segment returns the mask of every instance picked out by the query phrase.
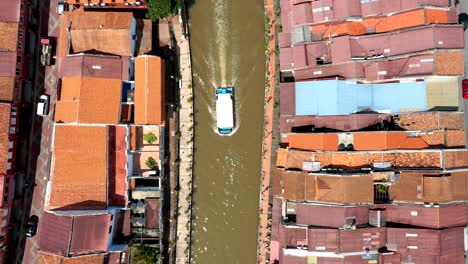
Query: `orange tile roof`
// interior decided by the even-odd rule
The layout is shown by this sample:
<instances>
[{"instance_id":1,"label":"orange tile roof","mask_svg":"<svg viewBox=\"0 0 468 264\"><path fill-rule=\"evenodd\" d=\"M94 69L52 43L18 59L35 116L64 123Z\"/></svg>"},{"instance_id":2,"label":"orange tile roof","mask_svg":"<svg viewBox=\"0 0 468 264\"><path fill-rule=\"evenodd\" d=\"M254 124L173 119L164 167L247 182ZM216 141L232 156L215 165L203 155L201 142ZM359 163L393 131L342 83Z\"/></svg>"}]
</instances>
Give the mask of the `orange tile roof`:
<instances>
[{"instance_id":1,"label":"orange tile roof","mask_svg":"<svg viewBox=\"0 0 468 264\"><path fill-rule=\"evenodd\" d=\"M56 104L55 122L99 123L100 124L117 124L119 121L119 117L121 94L121 81L114 79L83 77L75 77L71 78L63 78L60 100Z\"/></svg>"},{"instance_id":2,"label":"orange tile roof","mask_svg":"<svg viewBox=\"0 0 468 264\"><path fill-rule=\"evenodd\" d=\"M310 134L288 134L288 141L291 148L303 149L308 150L338 150L338 135L335 133L326 134L324 133L312 133Z\"/></svg>"},{"instance_id":3,"label":"orange tile roof","mask_svg":"<svg viewBox=\"0 0 468 264\"><path fill-rule=\"evenodd\" d=\"M156 56L148 56L140 56L135 59L135 94L134 98L135 104L135 113L134 118L135 124L155 124L159 125L164 124L165 116L165 78L164 80L165 72L164 60Z\"/></svg>"},{"instance_id":4,"label":"orange tile roof","mask_svg":"<svg viewBox=\"0 0 468 264\"><path fill-rule=\"evenodd\" d=\"M15 77L0 77L0 88L1 86L0 93L0 100L7 101L12 101L13 99L14 87L15 81Z\"/></svg>"},{"instance_id":5,"label":"orange tile roof","mask_svg":"<svg viewBox=\"0 0 468 264\"><path fill-rule=\"evenodd\" d=\"M104 254L97 254L81 256L69 258L46 253L44 252L39 252L38 257L38 264L103 264L104 262Z\"/></svg>"},{"instance_id":6,"label":"orange tile roof","mask_svg":"<svg viewBox=\"0 0 468 264\"><path fill-rule=\"evenodd\" d=\"M64 208L73 209L100 209L105 208L107 200L107 126L83 126L55 125L55 139L53 147L53 168L51 171L51 179L52 185L48 209Z\"/></svg>"},{"instance_id":7,"label":"orange tile roof","mask_svg":"<svg viewBox=\"0 0 468 264\"><path fill-rule=\"evenodd\" d=\"M0 39L0 50L16 51L17 49L18 37L18 23L4 22L0 22L0 35L2 36Z\"/></svg>"},{"instance_id":8,"label":"orange tile roof","mask_svg":"<svg viewBox=\"0 0 468 264\"><path fill-rule=\"evenodd\" d=\"M461 171L444 171L440 172L428 171L405 171L401 172L400 179L396 181L396 183L390 186L390 198L395 201L406 202L421 202L446 203L458 201L464 201L468 200L468 170L463 170Z\"/></svg>"},{"instance_id":9,"label":"orange tile roof","mask_svg":"<svg viewBox=\"0 0 468 264\"><path fill-rule=\"evenodd\" d=\"M327 174L309 174L302 172L285 171L281 170L278 171L280 186L275 188L278 194L288 200L299 201L312 201L330 203L373 203L373 179L370 174L358 175L348 175L344 176ZM283 193L280 192L281 186L283 189Z\"/></svg>"},{"instance_id":10,"label":"orange tile roof","mask_svg":"<svg viewBox=\"0 0 468 264\"><path fill-rule=\"evenodd\" d=\"M364 35L367 33L382 33L409 28L430 24L451 24L456 23L456 12L454 8L448 9L438 9L427 7L422 7L424 8L415 9L390 15L385 15L365 18L361 21L347 21L315 24L311 25L312 34L314 40L319 40L326 39L330 37L345 35L353 35L351 36Z\"/></svg>"},{"instance_id":11,"label":"orange tile roof","mask_svg":"<svg viewBox=\"0 0 468 264\"><path fill-rule=\"evenodd\" d=\"M462 112L441 112L431 111L429 112L398 113L395 118L399 126L407 130L433 130L444 129L459 130L464 129L463 119L465 114Z\"/></svg>"},{"instance_id":12,"label":"orange tile roof","mask_svg":"<svg viewBox=\"0 0 468 264\"><path fill-rule=\"evenodd\" d=\"M11 105L9 104L4 103L0 103L0 159L0 174L6 174L7 170L8 155L9 135L9 130L11 110Z\"/></svg>"},{"instance_id":13,"label":"orange tile roof","mask_svg":"<svg viewBox=\"0 0 468 264\"><path fill-rule=\"evenodd\" d=\"M105 53L114 54L124 56L132 56L131 39L132 38L130 29L133 23L135 23L132 13L126 12L68 12L67 17L71 25L70 31L73 50L75 53L96 50Z\"/></svg>"},{"instance_id":14,"label":"orange tile roof","mask_svg":"<svg viewBox=\"0 0 468 264\"><path fill-rule=\"evenodd\" d=\"M295 133L287 134L287 139L290 148L296 149L313 150L325 150L334 151L338 150L339 144L343 143L344 145L353 144L354 150L361 151L408 149L424 149L438 147L463 147L465 144L464 136L465 134L464 130L436 130L424 132L386 131L331 133L318 133L296 134ZM346 140L342 141L338 139L342 136L340 135L347 135Z\"/></svg>"},{"instance_id":15,"label":"orange tile roof","mask_svg":"<svg viewBox=\"0 0 468 264\"><path fill-rule=\"evenodd\" d=\"M423 150L416 151L412 150L376 151L363 151L341 152L329 151L321 152L305 151L281 148L277 152L282 154L278 156L277 163L277 167L281 167L287 169L294 169L305 170L302 163L309 161L320 162L321 168L334 168L351 169L372 167L374 163L389 162L391 167L404 168L442 168L447 169L468 167L468 149L445 149Z\"/></svg>"}]
</instances>

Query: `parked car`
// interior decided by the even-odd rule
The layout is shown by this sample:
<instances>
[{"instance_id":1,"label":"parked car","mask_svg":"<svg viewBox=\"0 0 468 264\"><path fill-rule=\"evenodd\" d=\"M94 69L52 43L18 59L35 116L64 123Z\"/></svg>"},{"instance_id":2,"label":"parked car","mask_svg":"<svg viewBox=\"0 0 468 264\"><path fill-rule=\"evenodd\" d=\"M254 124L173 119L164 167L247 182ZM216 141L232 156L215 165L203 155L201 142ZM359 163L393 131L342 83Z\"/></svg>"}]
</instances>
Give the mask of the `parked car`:
<instances>
[{"instance_id":1,"label":"parked car","mask_svg":"<svg viewBox=\"0 0 468 264\"><path fill-rule=\"evenodd\" d=\"M53 65L54 61L53 59L55 47L55 42L53 37L46 37L41 39L41 52L40 61L43 66L48 66Z\"/></svg>"},{"instance_id":2,"label":"parked car","mask_svg":"<svg viewBox=\"0 0 468 264\"><path fill-rule=\"evenodd\" d=\"M44 116L48 114L49 110L49 96L45 94L43 96L42 94L39 98L37 106L37 115Z\"/></svg>"},{"instance_id":3,"label":"parked car","mask_svg":"<svg viewBox=\"0 0 468 264\"><path fill-rule=\"evenodd\" d=\"M468 14L464 13L460 13L458 17L458 22L459 24L463 24L465 32L468 27Z\"/></svg>"},{"instance_id":4,"label":"parked car","mask_svg":"<svg viewBox=\"0 0 468 264\"><path fill-rule=\"evenodd\" d=\"M63 14L63 12L67 10L67 4L62 0L60 0L57 5L57 14L59 15Z\"/></svg>"},{"instance_id":5,"label":"parked car","mask_svg":"<svg viewBox=\"0 0 468 264\"><path fill-rule=\"evenodd\" d=\"M27 223L26 232L26 236L29 237L33 237L36 233L37 232L38 220L39 220L37 216L36 215L32 215L29 219Z\"/></svg>"},{"instance_id":6,"label":"parked car","mask_svg":"<svg viewBox=\"0 0 468 264\"><path fill-rule=\"evenodd\" d=\"M468 79L464 79L462 82L462 95L465 100L468 100Z\"/></svg>"}]
</instances>

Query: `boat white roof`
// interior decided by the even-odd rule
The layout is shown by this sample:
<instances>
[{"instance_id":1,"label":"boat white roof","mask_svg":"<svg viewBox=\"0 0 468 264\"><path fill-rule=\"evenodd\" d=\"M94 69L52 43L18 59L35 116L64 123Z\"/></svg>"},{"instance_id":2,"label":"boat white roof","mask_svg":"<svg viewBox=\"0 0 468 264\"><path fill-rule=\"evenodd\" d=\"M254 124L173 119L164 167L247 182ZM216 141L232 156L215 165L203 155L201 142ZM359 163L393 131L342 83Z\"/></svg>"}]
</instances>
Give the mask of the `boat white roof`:
<instances>
[{"instance_id":1,"label":"boat white roof","mask_svg":"<svg viewBox=\"0 0 468 264\"><path fill-rule=\"evenodd\" d=\"M216 109L217 127L220 128L233 128L234 124L233 107L233 100L232 102L231 94L218 94L217 97L216 105Z\"/></svg>"}]
</instances>

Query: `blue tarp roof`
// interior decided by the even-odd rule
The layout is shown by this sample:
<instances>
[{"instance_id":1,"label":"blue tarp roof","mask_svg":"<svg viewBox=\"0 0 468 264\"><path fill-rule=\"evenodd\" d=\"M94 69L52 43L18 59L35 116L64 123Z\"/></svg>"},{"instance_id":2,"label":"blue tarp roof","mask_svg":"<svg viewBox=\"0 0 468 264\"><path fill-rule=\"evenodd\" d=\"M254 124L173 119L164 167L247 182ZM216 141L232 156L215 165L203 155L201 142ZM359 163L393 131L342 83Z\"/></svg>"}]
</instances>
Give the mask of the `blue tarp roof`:
<instances>
[{"instance_id":1,"label":"blue tarp roof","mask_svg":"<svg viewBox=\"0 0 468 264\"><path fill-rule=\"evenodd\" d=\"M296 101L296 115L340 115L353 113L366 107L370 107L374 110L389 110L396 113L401 112L401 108L419 108L422 110L427 110L426 92L426 82L391 83L381 84L357 84L353 82L334 80L328 80L324 81L297 82L295 91Z\"/></svg>"}]
</instances>

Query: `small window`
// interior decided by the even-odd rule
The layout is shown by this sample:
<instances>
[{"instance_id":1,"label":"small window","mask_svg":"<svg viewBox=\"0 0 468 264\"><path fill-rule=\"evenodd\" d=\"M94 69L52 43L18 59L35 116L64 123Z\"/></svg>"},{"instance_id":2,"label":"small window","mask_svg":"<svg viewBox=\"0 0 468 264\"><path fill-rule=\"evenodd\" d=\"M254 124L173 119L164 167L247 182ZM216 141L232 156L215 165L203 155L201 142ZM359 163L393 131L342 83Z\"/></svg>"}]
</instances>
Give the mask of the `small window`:
<instances>
[{"instance_id":1,"label":"small window","mask_svg":"<svg viewBox=\"0 0 468 264\"><path fill-rule=\"evenodd\" d=\"M18 49L22 49L22 47L23 47L21 42L18 42L17 47Z\"/></svg>"},{"instance_id":2,"label":"small window","mask_svg":"<svg viewBox=\"0 0 468 264\"><path fill-rule=\"evenodd\" d=\"M17 63L21 63L22 59L22 57L21 56L17 56Z\"/></svg>"},{"instance_id":3,"label":"small window","mask_svg":"<svg viewBox=\"0 0 468 264\"><path fill-rule=\"evenodd\" d=\"M9 182L10 178L8 177L6 177L5 182L7 185Z\"/></svg>"},{"instance_id":4,"label":"small window","mask_svg":"<svg viewBox=\"0 0 468 264\"><path fill-rule=\"evenodd\" d=\"M109 232L110 234L112 230L112 226L109 226Z\"/></svg>"},{"instance_id":5,"label":"small window","mask_svg":"<svg viewBox=\"0 0 468 264\"><path fill-rule=\"evenodd\" d=\"M8 193L9 192L9 188L7 187L5 187L4 190L5 193Z\"/></svg>"},{"instance_id":6,"label":"small window","mask_svg":"<svg viewBox=\"0 0 468 264\"><path fill-rule=\"evenodd\" d=\"M4 203L8 202L8 196L4 196L4 200L3 198Z\"/></svg>"},{"instance_id":7,"label":"small window","mask_svg":"<svg viewBox=\"0 0 468 264\"><path fill-rule=\"evenodd\" d=\"M20 69L16 68L16 76L19 76L21 72Z\"/></svg>"},{"instance_id":8,"label":"small window","mask_svg":"<svg viewBox=\"0 0 468 264\"><path fill-rule=\"evenodd\" d=\"M23 33L22 29L19 29L18 32L19 37L22 38L23 37Z\"/></svg>"}]
</instances>

